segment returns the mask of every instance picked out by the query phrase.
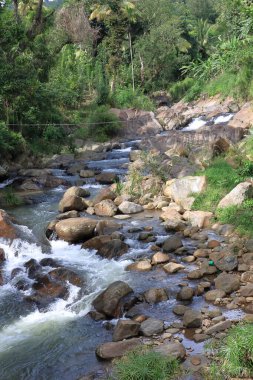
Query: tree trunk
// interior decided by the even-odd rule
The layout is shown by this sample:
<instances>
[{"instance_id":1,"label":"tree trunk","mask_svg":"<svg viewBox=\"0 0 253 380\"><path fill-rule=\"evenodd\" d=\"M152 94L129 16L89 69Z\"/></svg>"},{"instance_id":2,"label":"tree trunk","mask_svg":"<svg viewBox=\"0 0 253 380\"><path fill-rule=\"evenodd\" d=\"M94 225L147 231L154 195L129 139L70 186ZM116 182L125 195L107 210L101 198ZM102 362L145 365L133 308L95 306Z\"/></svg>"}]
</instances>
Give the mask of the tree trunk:
<instances>
[{"instance_id":1,"label":"tree trunk","mask_svg":"<svg viewBox=\"0 0 253 380\"><path fill-rule=\"evenodd\" d=\"M140 69L141 75L141 83L144 84L145 77L144 68L144 63L140 53L139 54L140 63L141 67Z\"/></svg>"},{"instance_id":2,"label":"tree trunk","mask_svg":"<svg viewBox=\"0 0 253 380\"><path fill-rule=\"evenodd\" d=\"M130 53L131 61L132 77L132 86L134 92L135 90L135 85L134 70L133 58L133 54L132 43L131 33L129 30L128 34L129 40Z\"/></svg>"},{"instance_id":3,"label":"tree trunk","mask_svg":"<svg viewBox=\"0 0 253 380\"><path fill-rule=\"evenodd\" d=\"M20 19L19 17L18 4L18 0L13 0L14 12L15 18L17 23L18 23Z\"/></svg>"},{"instance_id":4,"label":"tree trunk","mask_svg":"<svg viewBox=\"0 0 253 380\"><path fill-rule=\"evenodd\" d=\"M43 5L43 0L39 0L38 3L36 13L31 27L29 31L28 32L28 36L31 38L35 37L37 33L40 28L42 23Z\"/></svg>"}]
</instances>

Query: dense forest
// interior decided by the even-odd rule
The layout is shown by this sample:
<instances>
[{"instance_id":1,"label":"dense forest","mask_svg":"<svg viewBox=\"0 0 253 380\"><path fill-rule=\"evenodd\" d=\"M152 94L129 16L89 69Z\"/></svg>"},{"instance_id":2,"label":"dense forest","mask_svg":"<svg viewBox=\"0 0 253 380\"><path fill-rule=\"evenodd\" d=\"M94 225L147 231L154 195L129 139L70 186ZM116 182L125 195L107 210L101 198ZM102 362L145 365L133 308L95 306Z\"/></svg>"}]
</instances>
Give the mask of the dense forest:
<instances>
[{"instance_id":1,"label":"dense forest","mask_svg":"<svg viewBox=\"0 0 253 380\"><path fill-rule=\"evenodd\" d=\"M94 135L92 126L97 122L105 122L97 127L95 139L102 141L116 133L118 125L117 120L109 111L110 107L131 107L150 110L154 107L151 94L159 90L166 91L174 102L182 98L191 100L203 93L211 95L219 93L236 97L251 98L253 94L253 65L252 61L253 17L253 6L250 0L157 0L154 5L154 0L96 0L76 0L48 2L41 0L7 0L0 3L0 141L1 155L15 155L26 147L34 151L55 149L55 142L59 145L66 137L62 129L54 127L57 123L73 124L83 126L73 133L73 137L87 138ZM73 148L71 138L68 147Z\"/></svg>"}]
</instances>

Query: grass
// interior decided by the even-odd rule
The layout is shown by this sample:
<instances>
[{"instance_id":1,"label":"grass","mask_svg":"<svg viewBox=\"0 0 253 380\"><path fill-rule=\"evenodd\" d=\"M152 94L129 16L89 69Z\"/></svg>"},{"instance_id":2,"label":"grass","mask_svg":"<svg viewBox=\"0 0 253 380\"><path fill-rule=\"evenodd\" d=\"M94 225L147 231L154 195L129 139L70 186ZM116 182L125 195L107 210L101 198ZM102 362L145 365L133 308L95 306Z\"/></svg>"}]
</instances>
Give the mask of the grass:
<instances>
[{"instance_id":1,"label":"grass","mask_svg":"<svg viewBox=\"0 0 253 380\"><path fill-rule=\"evenodd\" d=\"M236 228L237 232L243 235L253 236L253 226L252 222L253 218L253 200L245 200L242 205L228 207L224 209L217 209L217 206L220 200L227 194L238 184L253 176L253 162L246 160L239 160L238 167L232 167L223 156L215 159L205 171L198 174L207 176L207 187L204 192L196 196L195 201L193 205L193 209L196 210L210 211L214 212L218 221L224 224L233 224Z\"/></svg>"},{"instance_id":2,"label":"grass","mask_svg":"<svg viewBox=\"0 0 253 380\"><path fill-rule=\"evenodd\" d=\"M7 206L12 207L18 206L22 204L23 203L21 199L21 198L16 195L11 187L9 187L3 190L3 192L4 202Z\"/></svg>"},{"instance_id":3,"label":"grass","mask_svg":"<svg viewBox=\"0 0 253 380\"><path fill-rule=\"evenodd\" d=\"M175 377L179 372L179 363L176 359L172 358L165 357L158 353L150 351L135 351L130 353L126 356L119 360L115 365L113 374L115 379L120 380L164 380L175 379Z\"/></svg>"},{"instance_id":4,"label":"grass","mask_svg":"<svg viewBox=\"0 0 253 380\"><path fill-rule=\"evenodd\" d=\"M214 345L215 362L211 366L209 373L206 378L209 380L217 380L219 379L228 380L233 377L246 378L253 378L253 324L242 324L231 328L226 338L218 343L218 347Z\"/></svg>"}]
</instances>

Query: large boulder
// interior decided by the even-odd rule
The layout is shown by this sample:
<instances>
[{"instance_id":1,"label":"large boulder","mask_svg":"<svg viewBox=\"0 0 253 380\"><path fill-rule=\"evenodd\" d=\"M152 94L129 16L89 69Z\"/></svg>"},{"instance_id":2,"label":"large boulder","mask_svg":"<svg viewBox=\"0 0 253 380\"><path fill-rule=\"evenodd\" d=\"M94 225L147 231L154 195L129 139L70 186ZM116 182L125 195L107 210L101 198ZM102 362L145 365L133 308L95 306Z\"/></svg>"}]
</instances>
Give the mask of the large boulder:
<instances>
[{"instance_id":1,"label":"large boulder","mask_svg":"<svg viewBox=\"0 0 253 380\"><path fill-rule=\"evenodd\" d=\"M164 329L164 322L161 320L156 319L152 318L148 318L143 322L141 324L140 330L143 335L146 336L151 336L156 334L160 334Z\"/></svg>"},{"instance_id":2,"label":"large boulder","mask_svg":"<svg viewBox=\"0 0 253 380\"><path fill-rule=\"evenodd\" d=\"M190 222L193 227L205 228L209 226L211 222L211 218L213 217L213 213L212 212L198 211L186 211L183 216L184 219Z\"/></svg>"},{"instance_id":3,"label":"large boulder","mask_svg":"<svg viewBox=\"0 0 253 380\"><path fill-rule=\"evenodd\" d=\"M168 300L168 295L165 289L161 288L151 288L144 293L144 297L147 303L153 304Z\"/></svg>"},{"instance_id":4,"label":"large boulder","mask_svg":"<svg viewBox=\"0 0 253 380\"><path fill-rule=\"evenodd\" d=\"M237 268L238 264L238 260L236 255L229 252L223 251L219 252L214 252L209 255L210 259L213 260L214 263L217 268L222 271L231 271Z\"/></svg>"},{"instance_id":5,"label":"large boulder","mask_svg":"<svg viewBox=\"0 0 253 380\"><path fill-rule=\"evenodd\" d=\"M86 218L73 218L60 221L55 225L55 230L59 238L68 242L72 243L76 243L83 242L89 239L94 236L95 229L97 224L97 220Z\"/></svg>"},{"instance_id":6,"label":"large boulder","mask_svg":"<svg viewBox=\"0 0 253 380\"><path fill-rule=\"evenodd\" d=\"M124 214L133 214L138 213L143 211L143 207L142 206L137 204L133 202L125 201L123 201L119 206L119 210Z\"/></svg>"},{"instance_id":7,"label":"large boulder","mask_svg":"<svg viewBox=\"0 0 253 380\"><path fill-rule=\"evenodd\" d=\"M118 180L118 176L114 173L110 172L102 172L94 177L99 182L103 184L111 184Z\"/></svg>"},{"instance_id":8,"label":"large boulder","mask_svg":"<svg viewBox=\"0 0 253 380\"><path fill-rule=\"evenodd\" d=\"M240 280L238 276L236 275L224 273L221 273L215 280L215 285L216 289L222 290L227 294L229 294L235 291L237 291L240 287Z\"/></svg>"},{"instance_id":9,"label":"large boulder","mask_svg":"<svg viewBox=\"0 0 253 380\"><path fill-rule=\"evenodd\" d=\"M78 211L83 211L86 207L87 209L87 205L83 199L85 197L89 196L90 194L88 190L80 188L76 186L73 186L67 190L64 194L59 204L59 211L62 213L69 211L75 210Z\"/></svg>"},{"instance_id":10,"label":"large boulder","mask_svg":"<svg viewBox=\"0 0 253 380\"><path fill-rule=\"evenodd\" d=\"M120 304L121 300L127 295L134 291L128 286L128 284L122 281L116 281L110 285L107 289L97 296L93 302L94 308L99 312L104 314L109 317L119 317L123 311Z\"/></svg>"},{"instance_id":11,"label":"large boulder","mask_svg":"<svg viewBox=\"0 0 253 380\"><path fill-rule=\"evenodd\" d=\"M85 242L82 246L83 248L96 250L99 255L105 258L111 259L120 257L121 256L126 253L129 247L128 245L119 239L112 239L112 237L107 235L100 235L102 236L97 236Z\"/></svg>"},{"instance_id":12,"label":"large boulder","mask_svg":"<svg viewBox=\"0 0 253 380\"><path fill-rule=\"evenodd\" d=\"M81 287L83 286L85 282L78 274L71 270L63 267L59 267L61 268L57 268L50 271L49 274L53 279L64 282L68 281L70 283L76 286Z\"/></svg>"},{"instance_id":13,"label":"large boulder","mask_svg":"<svg viewBox=\"0 0 253 380\"><path fill-rule=\"evenodd\" d=\"M100 359L109 360L116 358L121 357L127 353L128 352L133 350L138 346L142 344L139 338L133 338L124 341L114 342L110 342L104 343L97 347L96 352L96 354Z\"/></svg>"},{"instance_id":14,"label":"large boulder","mask_svg":"<svg viewBox=\"0 0 253 380\"><path fill-rule=\"evenodd\" d=\"M154 348L153 351L154 351L168 358L170 358L172 357L179 360L183 360L184 359L186 355L186 351L184 346L180 343L174 342L170 342L168 343L164 343Z\"/></svg>"},{"instance_id":15,"label":"large boulder","mask_svg":"<svg viewBox=\"0 0 253 380\"><path fill-rule=\"evenodd\" d=\"M113 341L120 341L124 339L131 338L137 336L138 336L140 328L140 323L130 320L119 320L114 330L113 335Z\"/></svg>"},{"instance_id":16,"label":"large boulder","mask_svg":"<svg viewBox=\"0 0 253 380\"><path fill-rule=\"evenodd\" d=\"M109 200L114 200L116 198L116 194L109 188L111 187L108 187L103 189L94 197L93 202L94 206L95 205L100 202L104 200L111 199Z\"/></svg>"},{"instance_id":17,"label":"large boulder","mask_svg":"<svg viewBox=\"0 0 253 380\"><path fill-rule=\"evenodd\" d=\"M242 204L246 199L251 198L253 197L253 184L250 182L243 182L239 184L229 193L219 202L218 207L219 208L224 208L232 206L237 206Z\"/></svg>"},{"instance_id":18,"label":"large boulder","mask_svg":"<svg viewBox=\"0 0 253 380\"><path fill-rule=\"evenodd\" d=\"M170 237L165 240L162 247L165 253L166 252L172 252L179 248L181 248L183 245L182 239L179 236L175 235Z\"/></svg>"},{"instance_id":19,"label":"large boulder","mask_svg":"<svg viewBox=\"0 0 253 380\"><path fill-rule=\"evenodd\" d=\"M201 314L199 311L189 309L189 310L186 311L183 317L183 323L186 328L197 328L201 327L202 323L202 319Z\"/></svg>"},{"instance_id":20,"label":"large boulder","mask_svg":"<svg viewBox=\"0 0 253 380\"><path fill-rule=\"evenodd\" d=\"M35 302L41 305L46 305L51 302L58 298L61 298L66 299L69 293L68 294L68 289L66 285L61 282L57 281L56 281L49 276L47 275L40 275L42 276L37 276L36 280L32 287L33 291L32 295L27 297L28 300Z\"/></svg>"},{"instance_id":21,"label":"large boulder","mask_svg":"<svg viewBox=\"0 0 253 380\"><path fill-rule=\"evenodd\" d=\"M98 203L94 206L95 214L99 216L103 216L112 217L117 213L117 207L112 200L108 199L106 200L104 200Z\"/></svg>"},{"instance_id":22,"label":"large boulder","mask_svg":"<svg viewBox=\"0 0 253 380\"><path fill-rule=\"evenodd\" d=\"M14 239L18 237L18 233L17 229L13 223L12 222L10 217L4 210L0 210L0 238L9 239Z\"/></svg>"},{"instance_id":23,"label":"large boulder","mask_svg":"<svg viewBox=\"0 0 253 380\"><path fill-rule=\"evenodd\" d=\"M251 127L253 118L253 110L252 103L250 102L248 103L247 103L239 110L229 122L228 125L230 127L241 129L247 129Z\"/></svg>"},{"instance_id":24,"label":"large boulder","mask_svg":"<svg viewBox=\"0 0 253 380\"><path fill-rule=\"evenodd\" d=\"M173 179L167 182L164 191L164 195L170 198L178 204L182 206L186 210L190 210L194 201L194 197L193 194L198 194L204 191L206 184L206 176L190 176L177 179Z\"/></svg>"}]
</instances>

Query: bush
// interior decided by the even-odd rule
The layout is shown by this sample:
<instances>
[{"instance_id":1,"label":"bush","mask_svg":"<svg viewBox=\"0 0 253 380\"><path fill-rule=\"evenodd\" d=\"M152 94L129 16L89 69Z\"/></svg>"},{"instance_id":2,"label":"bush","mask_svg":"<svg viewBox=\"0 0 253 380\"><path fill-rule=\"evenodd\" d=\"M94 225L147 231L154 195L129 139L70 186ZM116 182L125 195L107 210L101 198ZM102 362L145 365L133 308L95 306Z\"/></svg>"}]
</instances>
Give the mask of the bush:
<instances>
[{"instance_id":1,"label":"bush","mask_svg":"<svg viewBox=\"0 0 253 380\"><path fill-rule=\"evenodd\" d=\"M114 370L117 380L166 380L173 379L179 370L179 364L177 360L173 358L164 357L158 353L152 352L151 351L141 352L133 351L135 352L130 353L117 362Z\"/></svg>"},{"instance_id":2,"label":"bush","mask_svg":"<svg viewBox=\"0 0 253 380\"><path fill-rule=\"evenodd\" d=\"M137 88L134 92L131 87L117 87L114 92L111 96L110 101L113 107L120 108L134 108L143 110L150 111L154 110L154 103L152 102L150 98L143 94L143 92L139 89Z\"/></svg>"},{"instance_id":3,"label":"bush","mask_svg":"<svg viewBox=\"0 0 253 380\"><path fill-rule=\"evenodd\" d=\"M218 344L218 348L214 346L214 352L218 362L213 364L213 375L210 379L231 379L232 377L249 378L253 378L253 324L244 324L231 328L226 338ZM218 373L220 376L216 377ZM214 370L216 366L216 371Z\"/></svg>"},{"instance_id":4,"label":"bush","mask_svg":"<svg viewBox=\"0 0 253 380\"><path fill-rule=\"evenodd\" d=\"M108 107L104 106L100 106L93 110L90 114L86 120L87 125L90 137L96 141L101 142L107 141L109 139L117 135L120 129L121 125L119 120L116 115L109 111Z\"/></svg>"},{"instance_id":5,"label":"bush","mask_svg":"<svg viewBox=\"0 0 253 380\"><path fill-rule=\"evenodd\" d=\"M3 156L9 155L13 157L20 153L24 151L25 147L25 141L20 133L14 132L9 129L5 124L5 123L0 122L0 151Z\"/></svg>"},{"instance_id":6,"label":"bush","mask_svg":"<svg viewBox=\"0 0 253 380\"><path fill-rule=\"evenodd\" d=\"M169 92L172 97L173 101L176 101L174 102L181 100L185 95L188 90L194 85L196 81L192 78L187 77L184 80L177 82L174 84L169 88Z\"/></svg>"}]
</instances>

